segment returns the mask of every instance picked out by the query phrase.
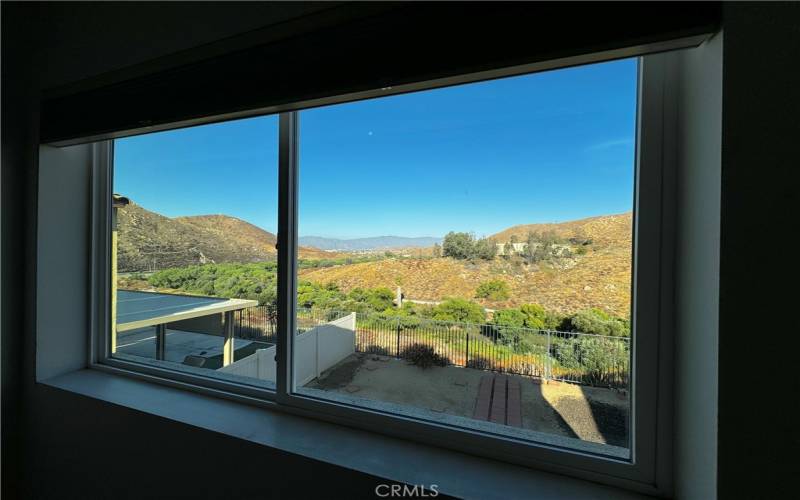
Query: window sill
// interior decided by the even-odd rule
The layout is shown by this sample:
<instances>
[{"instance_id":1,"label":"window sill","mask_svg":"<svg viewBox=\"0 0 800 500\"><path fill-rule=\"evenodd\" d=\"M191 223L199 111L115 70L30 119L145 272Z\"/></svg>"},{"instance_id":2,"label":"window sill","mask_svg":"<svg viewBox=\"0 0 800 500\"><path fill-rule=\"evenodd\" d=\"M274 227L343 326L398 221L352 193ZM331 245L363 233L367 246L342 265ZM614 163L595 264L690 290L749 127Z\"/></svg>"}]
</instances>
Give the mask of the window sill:
<instances>
[{"instance_id":1,"label":"window sill","mask_svg":"<svg viewBox=\"0 0 800 500\"><path fill-rule=\"evenodd\" d=\"M543 498L648 498L642 495L612 487L419 444L334 424L191 392L97 370L83 369L43 381L45 385L215 432L221 433L276 449L410 485L438 485L438 492L462 498L500 499L530 497L532 492Z\"/></svg>"}]
</instances>

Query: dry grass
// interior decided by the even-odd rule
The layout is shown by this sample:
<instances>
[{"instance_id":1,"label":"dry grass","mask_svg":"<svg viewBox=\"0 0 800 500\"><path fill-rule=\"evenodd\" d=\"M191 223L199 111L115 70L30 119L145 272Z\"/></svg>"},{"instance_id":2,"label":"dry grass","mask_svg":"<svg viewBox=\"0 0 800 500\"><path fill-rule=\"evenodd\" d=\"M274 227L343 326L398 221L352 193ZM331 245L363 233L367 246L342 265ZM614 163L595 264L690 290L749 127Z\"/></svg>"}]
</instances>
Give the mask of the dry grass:
<instances>
[{"instance_id":1,"label":"dry grass","mask_svg":"<svg viewBox=\"0 0 800 500\"><path fill-rule=\"evenodd\" d=\"M384 286L393 289L400 285L408 299L437 301L453 296L472 298L479 283L491 279L502 279L509 284L511 290L510 299L503 301L476 300L488 308L505 308L527 303L538 303L550 310L566 313L596 306L618 316L628 316L630 311L631 255L631 213L548 225L516 226L494 236L497 241L506 241L514 233L521 241L528 230L539 231L552 229L562 238L578 237L591 238L593 243L587 247L587 253L547 263L525 265L518 259L506 260L498 257L494 261L473 263L446 258L418 258L394 259L321 269L310 269L301 271L302 278L323 283L336 282L345 292L357 287L370 288Z\"/></svg>"}]
</instances>

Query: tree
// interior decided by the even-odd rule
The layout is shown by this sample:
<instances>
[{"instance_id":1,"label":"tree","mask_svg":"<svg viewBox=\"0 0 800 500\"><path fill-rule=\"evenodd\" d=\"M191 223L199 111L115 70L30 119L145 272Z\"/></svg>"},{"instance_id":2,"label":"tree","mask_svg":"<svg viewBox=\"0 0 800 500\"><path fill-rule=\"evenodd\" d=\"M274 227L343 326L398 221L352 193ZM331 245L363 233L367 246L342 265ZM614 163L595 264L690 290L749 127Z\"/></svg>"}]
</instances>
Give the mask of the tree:
<instances>
[{"instance_id":1,"label":"tree","mask_svg":"<svg viewBox=\"0 0 800 500\"><path fill-rule=\"evenodd\" d=\"M520 307L520 311L524 318L524 325L526 328L537 329L545 329L547 316L545 309L541 305L535 304L525 304Z\"/></svg>"},{"instance_id":2,"label":"tree","mask_svg":"<svg viewBox=\"0 0 800 500\"><path fill-rule=\"evenodd\" d=\"M434 309L433 318L437 320L472 323L480 324L485 322L485 311L479 304L460 298L449 298L437 305Z\"/></svg>"},{"instance_id":3,"label":"tree","mask_svg":"<svg viewBox=\"0 0 800 500\"><path fill-rule=\"evenodd\" d=\"M506 327L520 328L524 326L525 316L519 309L509 308L511 309L504 309L496 311L493 316L492 323L499 326Z\"/></svg>"},{"instance_id":4,"label":"tree","mask_svg":"<svg viewBox=\"0 0 800 500\"><path fill-rule=\"evenodd\" d=\"M473 247L472 258L478 258L484 260L491 260L495 257L497 250L496 244L491 240L487 238L482 238L475 241Z\"/></svg>"},{"instance_id":5,"label":"tree","mask_svg":"<svg viewBox=\"0 0 800 500\"><path fill-rule=\"evenodd\" d=\"M474 238L471 234L463 232L453 232L451 231L444 237L442 245L442 254L446 257L450 257L463 260L472 258L474 250Z\"/></svg>"},{"instance_id":6,"label":"tree","mask_svg":"<svg viewBox=\"0 0 800 500\"><path fill-rule=\"evenodd\" d=\"M510 258L517 253L515 247L518 242L517 236L512 234L509 239L508 243L504 244L504 253L507 258Z\"/></svg>"},{"instance_id":7,"label":"tree","mask_svg":"<svg viewBox=\"0 0 800 500\"><path fill-rule=\"evenodd\" d=\"M538 245L537 239L535 233L530 230L527 234L524 250L523 254L528 264L532 264L536 262L536 252Z\"/></svg>"},{"instance_id":8,"label":"tree","mask_svg":"<svg viewBox=\"0 0 800 500\"><path fill-rule=\"evenodd\" d=\"M444 256L462 260L475 259L492 260L496 254L496 244L491 240L487 238L476 239L473 234L462 232L450 232L443 238L442 249L442 253Z\"/></svg>"},{"instance_id":9,"label":"tree","mask_svg":"<svg viewBox=\"0 0 800 500\"><path fill-rule=\"evenodd\" d=\"M442 256L442 247L437 242L433 247L433 256L437 258Z\"/></svg>"},{"instance_id":10,"label":"tree","mask_svg":"<svg viewBox=\"0 0 800 500\"><path fill-rule=\"evenodd\" d=\"M491 280L480 283L476 290L475 297L478 298L483 298L495 301L505 300L509 298L510 292L510 288L507 282L497 279Z\"/></svg>"}]
</instances>

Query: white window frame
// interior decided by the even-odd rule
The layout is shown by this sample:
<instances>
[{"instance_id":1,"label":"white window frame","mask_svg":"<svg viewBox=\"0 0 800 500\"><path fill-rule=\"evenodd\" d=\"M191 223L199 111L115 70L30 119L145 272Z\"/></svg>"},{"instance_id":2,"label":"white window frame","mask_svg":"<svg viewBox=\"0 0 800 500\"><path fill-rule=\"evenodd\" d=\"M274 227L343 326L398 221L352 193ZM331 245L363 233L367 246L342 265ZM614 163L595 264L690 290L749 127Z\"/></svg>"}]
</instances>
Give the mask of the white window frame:
<instances>
[{"instance_id":1,"label":"white window frame","mask_svg":"<svg viewBox=\"0 0 800 500\"><path fill-rule=\"evenodd\" d=\"M522 441L502 435L485 433L298 394L292 388L293 348L295 326L297 253L298 127L297 109L511 76L612 59L603 55L524 66L335 98L311 103L299 103L294 110L268 110L279 113L278 337L276 386L275 391L180 370L112 358L110 354L110 267L111 201L113 182L113 141L96 142L93 170L92 279L90 362L91 367L360 428L645 492L664 495L671 493L671 390L672 292L673 288L672 265L674 198L671 179L675 116L674 95L675 68L669 54L640 56L637 112L632 289L632 344L629 441L631 456L629 460L595 455L565 447Z\"/></svg>"}]
</instances>

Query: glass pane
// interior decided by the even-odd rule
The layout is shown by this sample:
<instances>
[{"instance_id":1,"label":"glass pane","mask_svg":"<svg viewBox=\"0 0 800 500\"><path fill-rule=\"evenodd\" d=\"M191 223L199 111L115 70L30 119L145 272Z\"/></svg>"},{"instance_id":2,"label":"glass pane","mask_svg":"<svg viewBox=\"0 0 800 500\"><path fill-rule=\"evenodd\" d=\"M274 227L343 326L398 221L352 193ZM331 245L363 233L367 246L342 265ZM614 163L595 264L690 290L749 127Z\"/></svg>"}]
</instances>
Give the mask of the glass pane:
<instances>
[{"instance_id":1,"label":"glass pane","mask_svg":"<svg viewBox=\"0 0 800 500\"><path fill-rule=\"evenodd\" d=\"M304 395L608 455L628 457L630 409L629 388L632 229L637 73L637 61L631 59L314 109L300 113L300 153L298 330L295 342L295 391Z\"/></svg>"},{"instance_id":2,"label":"glass pane","mask_svg":"<svg viewBox=\"0 0 800 500\"><path fill-rule=\"evenodd\" d=\"M277 116L269 116L138 136L114 141L114 199L112 243L113 324L111 350L115 357L274 389L275 371L277 186Z\"/></svg>"}]
</instances>

